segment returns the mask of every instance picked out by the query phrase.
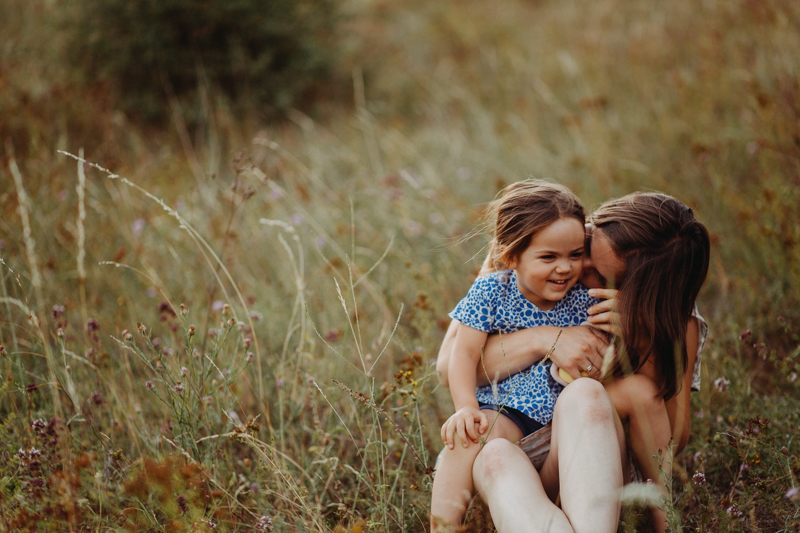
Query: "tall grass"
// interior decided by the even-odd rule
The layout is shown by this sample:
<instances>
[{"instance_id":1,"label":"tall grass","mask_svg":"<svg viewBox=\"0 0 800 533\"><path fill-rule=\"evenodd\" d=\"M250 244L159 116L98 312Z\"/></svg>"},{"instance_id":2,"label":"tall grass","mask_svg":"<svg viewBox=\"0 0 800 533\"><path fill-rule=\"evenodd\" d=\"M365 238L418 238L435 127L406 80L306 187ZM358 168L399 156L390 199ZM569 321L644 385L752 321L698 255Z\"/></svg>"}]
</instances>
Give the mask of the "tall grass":
<instances>
[{"instance_id":1,"label":"tall grass","mask_svg":"<svg viewBox=\"0 0 800 533\"><path fill-rule=\"evenodd\" d=\"M235 116L223 98L211 94L193 127L176 105L171 131L155 131L128 121L59 77L54 55L36 48L37 4L4 3L0 10L17 24L3 29L3 90L0 130L9 140L0 183L2 399L0 526L6 530L195 530L353 530L426 530L431 460L439 450L438 427L452 407L431 366L450 310L466 290L479 265L485 239L454 244L475 226L483 205L505 184L533 175L566 183L590 206L633 190L658 189L688 202L714 235L712 270L699 304L713 331L704 355L703 390L693 396L693 441L674 463L675 530L792 531L798 529L798 484L800 280L800 157L797 6L782 2L508 2L499 6L470 1L453 6L376 1L347 3L340 69L353 80L352 100L323 99L312 112L291 111L280 124ZM624 514L621 530L642 529L641 518L633 508ZM57 148L76 155L83 145L90 165L79 165ZM475 521L475 530L492 530L486 521Z\"/></svg>"}]
</instances>

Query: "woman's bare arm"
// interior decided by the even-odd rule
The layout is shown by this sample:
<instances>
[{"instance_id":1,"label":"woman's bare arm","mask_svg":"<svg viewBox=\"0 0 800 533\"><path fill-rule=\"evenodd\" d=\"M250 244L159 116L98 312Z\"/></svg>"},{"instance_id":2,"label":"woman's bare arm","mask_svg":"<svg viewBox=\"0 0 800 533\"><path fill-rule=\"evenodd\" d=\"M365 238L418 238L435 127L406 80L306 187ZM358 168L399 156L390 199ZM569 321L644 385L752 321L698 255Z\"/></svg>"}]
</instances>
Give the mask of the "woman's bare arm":
<instances>
[{"instance_id":1,"label":"woman's bare arm","mask_svg":"<svg viewBox=\"0 0 800 533\"><path fill-rule=\"evenodd\" d=\"M688 365L685 371L681 387L677 394L666 403L673 434L673 442L676 447L676 454L680 452L688 443L691 427L691 401L690 396L692 388L693 371L697 356L699 341L699 320L693 317L688 324L686 341L688 356Z\"/></svg>"},{"instance_id":2,"label":"woman's bare arm","mask_svg":"<svg viewBox=\"0 0 800 533\"><path fill-rule=\"evenodd\" d=\"M477 382L479 386L487 385L496 379L503 380L529 367L541 359L555 343L555 348L550 358L574 378L580 377L580 372L592 365L594 369L589 373L593 377L599 377L599 370L602 365L602 358L608 343L604 336L592 328L587 326L560 328L549 326L541 326L501 335L490 335L487 340L482 363L478 365ZM448 370L449 361L458 329L466 326L457 321L452 320L441 346L437 361L437 369L440 381L445 386L449 385Z\"/></svg>"}]
</instances>

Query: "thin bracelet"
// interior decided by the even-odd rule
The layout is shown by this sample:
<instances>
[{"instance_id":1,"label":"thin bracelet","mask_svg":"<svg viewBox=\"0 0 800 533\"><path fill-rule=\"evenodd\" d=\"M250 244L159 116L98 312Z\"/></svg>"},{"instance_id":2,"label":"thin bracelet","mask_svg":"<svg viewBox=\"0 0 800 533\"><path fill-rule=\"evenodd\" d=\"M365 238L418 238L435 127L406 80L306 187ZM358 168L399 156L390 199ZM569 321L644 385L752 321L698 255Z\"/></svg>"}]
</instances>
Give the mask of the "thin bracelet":
<instances>
[{"instance_id":1,"label":"thin bracelet","mask_svg":"<svg viewBox=\"0 0 800 533\"><path fill-rule=\"evenodd\" d=\"M550 357L554 351L557 343L563 330L561 329L560 329L553 344L545 356L541 359L540 364L542 364L546 362Z\"/></svg>"}]
</instances>

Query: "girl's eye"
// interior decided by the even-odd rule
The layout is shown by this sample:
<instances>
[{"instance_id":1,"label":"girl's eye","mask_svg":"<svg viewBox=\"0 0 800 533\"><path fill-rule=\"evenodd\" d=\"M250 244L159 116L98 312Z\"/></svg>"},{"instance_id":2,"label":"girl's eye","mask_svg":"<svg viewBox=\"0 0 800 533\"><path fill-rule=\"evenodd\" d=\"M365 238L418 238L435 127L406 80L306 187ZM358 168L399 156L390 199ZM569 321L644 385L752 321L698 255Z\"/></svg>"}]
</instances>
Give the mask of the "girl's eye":
<instances>
[{"instance_id":1,"label":"girl's eye","mask_svg":"<svg viewBox=\"0 0 800 533\"><path fill-rule=\"evenodd\" d=\"M582 258L583 256L583 252L576 252L570 255L574 258Z\"/></svg>"},{"instance_id":2,"label":"girl's eye","mask_svg":"<svg viewBox=\"0 0 800 533\"><path fill-rule=\"evenodd\" d=\"M552 260L556 257L553 255L545 255L541 257L541 259L546 260Z\"/></svg>"}]
</instances>

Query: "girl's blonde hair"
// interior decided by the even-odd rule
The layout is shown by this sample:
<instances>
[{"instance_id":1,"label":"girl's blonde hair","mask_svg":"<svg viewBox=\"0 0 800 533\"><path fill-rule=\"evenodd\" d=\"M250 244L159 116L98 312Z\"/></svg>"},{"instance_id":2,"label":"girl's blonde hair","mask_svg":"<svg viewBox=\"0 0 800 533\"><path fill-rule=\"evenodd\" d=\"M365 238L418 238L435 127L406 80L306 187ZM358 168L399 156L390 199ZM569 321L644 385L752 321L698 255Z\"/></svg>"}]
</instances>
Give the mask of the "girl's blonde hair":
<instances>
[{"instance_id":1,"label":"girl's blonde hair","mask_svg":"<svg viewBox=\"0 0 800 533\"><path fill-rule=\"evenodd\" d=\"M527 180L512 184L503 189L489 205L487 216L493 238L491 254L492 266L498 270L504 268L519 257L528 247L533 236L546 227L562 218L574 218L583 225L585 221L584 209L577 196L564 186L539 180Z\"/></svg>"}]
</instances>

